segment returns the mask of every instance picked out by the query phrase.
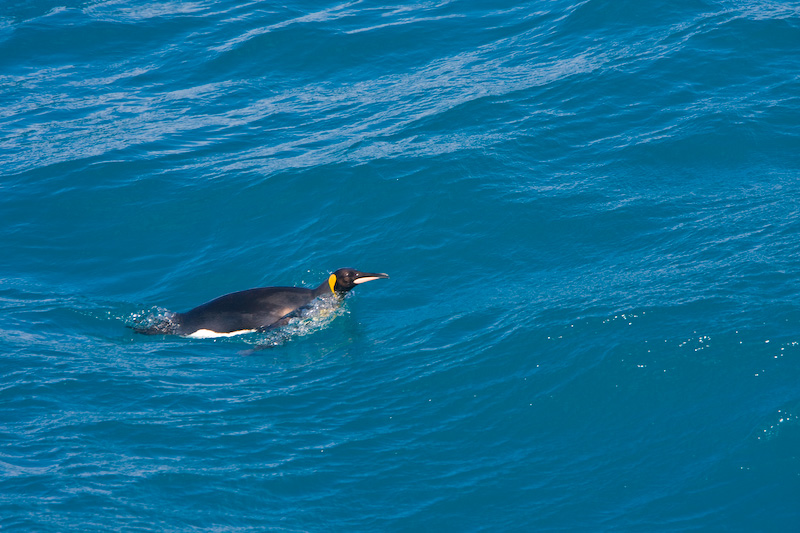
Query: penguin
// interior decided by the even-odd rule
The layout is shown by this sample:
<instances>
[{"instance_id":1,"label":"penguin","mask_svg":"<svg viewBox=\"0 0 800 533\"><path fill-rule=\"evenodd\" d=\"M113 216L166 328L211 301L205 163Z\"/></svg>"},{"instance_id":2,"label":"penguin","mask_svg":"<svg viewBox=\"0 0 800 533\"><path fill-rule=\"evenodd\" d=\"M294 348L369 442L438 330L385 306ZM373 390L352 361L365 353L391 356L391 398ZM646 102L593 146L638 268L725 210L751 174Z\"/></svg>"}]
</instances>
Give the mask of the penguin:
<instances>
[{"instance_id":1,"label":"penguin","mask_svg":"<svg viewBox=\"0 0 800 533\"><path fill-rule=\"evenodd\" d=\"M183 313L175 313L168 319L154 325L132 327L137 333L154 335L163 334L176 334L181 336L202 338L206 337L227 336L272 329L286 324L295 312L307 306L317 298L335 298L337 302L341 302L349 291L359 284L389 277L386 273L364 273L351 268L339 268L315 289L296 287L262 287L231 293L219 297Z\"/></svg>"}]
</instances>

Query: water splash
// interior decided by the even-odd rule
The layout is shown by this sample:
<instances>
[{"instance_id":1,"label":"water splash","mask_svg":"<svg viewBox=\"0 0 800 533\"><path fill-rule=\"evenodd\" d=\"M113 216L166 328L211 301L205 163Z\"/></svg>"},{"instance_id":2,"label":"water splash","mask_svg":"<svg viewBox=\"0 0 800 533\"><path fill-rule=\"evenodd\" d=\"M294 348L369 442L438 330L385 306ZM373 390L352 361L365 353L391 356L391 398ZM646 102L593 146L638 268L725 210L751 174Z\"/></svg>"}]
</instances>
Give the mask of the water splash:
<instances>
[{"instance_id":1,"label":"water splash","mask_svg":"<svg viewBox=\"0 0 800 533\"><path fill-rule=\"evenodd\" d=\"M125 326L137 331L150 331L167 333L175 330L176 326L173 320L175 313L167 309L156 306L155 306L132 313L122 319Z\"/></svg>"},{"instance_id":2,"label":"water splash","mask_svg":"<svg viewBox=\"0 0 800 533\"><path fill-rule=\"evenodd\" d=\"M319 298L307 306L295 311L289 319L287 323L276 328L243 336L242 341L253 345L258 349L263 349L280 346L294 338L306 336L317 332L325 328L337 317L347 313L346 307L335 300Z\"/></svg>"}]
</instances>

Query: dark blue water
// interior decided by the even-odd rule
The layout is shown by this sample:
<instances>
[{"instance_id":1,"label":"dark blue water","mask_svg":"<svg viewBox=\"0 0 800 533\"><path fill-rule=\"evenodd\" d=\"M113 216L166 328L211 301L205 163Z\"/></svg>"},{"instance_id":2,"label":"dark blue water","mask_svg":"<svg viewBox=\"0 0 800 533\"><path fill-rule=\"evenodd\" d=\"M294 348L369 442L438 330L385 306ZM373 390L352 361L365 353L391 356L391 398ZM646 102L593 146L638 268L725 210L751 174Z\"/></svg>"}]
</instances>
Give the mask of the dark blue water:
<instances>
[{"instance_id":1,"label":"dark blue water","mask_svg":"<svg viewBox=\"0 0 800 533\"><path fill-rule=\"evenodd\" d=\"M98 1L3 2L0 15L0 529L7 531L795 531L800 525L800 6L797 2L697 1L373 2ZM171 311L183 311L227 292L268 285L316 286L344 265L392 276L357 288L338 312L271 337L260 334L204 340L134 334L126 325Z\"/></svg>"}]
</instances>

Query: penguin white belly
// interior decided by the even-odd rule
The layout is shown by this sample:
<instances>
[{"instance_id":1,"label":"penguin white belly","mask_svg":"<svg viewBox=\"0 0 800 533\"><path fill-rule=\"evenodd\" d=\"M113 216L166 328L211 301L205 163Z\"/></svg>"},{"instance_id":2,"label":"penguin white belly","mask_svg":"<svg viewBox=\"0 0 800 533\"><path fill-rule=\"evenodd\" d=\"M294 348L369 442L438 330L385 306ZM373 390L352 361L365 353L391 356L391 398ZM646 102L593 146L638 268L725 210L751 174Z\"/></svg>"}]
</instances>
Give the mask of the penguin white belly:
<instances>
[{"instance_id":1,"label":"penguin white belly","mask_svg":"<svg viewBox=\"0 0 800 533\"><path fill-rule=\"evenodd\" d=\"M187 335L188 338L203 339L223 337L230 337L242 334L251 333L257 331L254 329L247 329L230 332L223 333L217 332L207 329L200 329L189 335Z\"/></svg>"}]
</instances>

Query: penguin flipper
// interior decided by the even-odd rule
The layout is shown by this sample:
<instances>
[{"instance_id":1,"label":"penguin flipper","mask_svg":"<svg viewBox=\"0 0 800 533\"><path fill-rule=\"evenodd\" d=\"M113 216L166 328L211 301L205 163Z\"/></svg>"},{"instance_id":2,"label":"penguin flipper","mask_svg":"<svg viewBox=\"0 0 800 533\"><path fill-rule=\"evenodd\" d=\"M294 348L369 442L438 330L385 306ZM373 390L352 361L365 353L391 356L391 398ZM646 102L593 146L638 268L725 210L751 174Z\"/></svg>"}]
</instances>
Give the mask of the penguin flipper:
<instances>
[{"instance_id":1,"label":"penguin flipper","mask_svg":"<svg viewBox=\"0 0 800 533\"><path fill-rule=\"evenodd\" d=\"M279 328L288 325L293 318L297 318L302 316L302 311L308 306L305 306L294 310L288 313L272 323L264 326L259 327L257 331L264 332Z\"/></svg>"}]
</instances>

